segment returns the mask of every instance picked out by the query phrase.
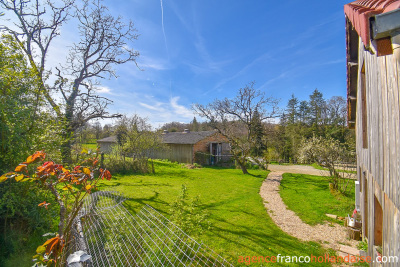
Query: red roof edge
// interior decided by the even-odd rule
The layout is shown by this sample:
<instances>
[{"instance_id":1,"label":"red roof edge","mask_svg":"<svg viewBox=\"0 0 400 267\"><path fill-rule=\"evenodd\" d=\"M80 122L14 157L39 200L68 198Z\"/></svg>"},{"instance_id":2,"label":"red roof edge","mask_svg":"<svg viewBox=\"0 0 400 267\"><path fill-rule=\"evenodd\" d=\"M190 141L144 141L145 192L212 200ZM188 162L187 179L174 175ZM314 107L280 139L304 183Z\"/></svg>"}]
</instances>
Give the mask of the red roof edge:
<instances>
[{"instance_id":1,"label":"red roof edge","mask_svg":"<svg viewBox=\"0 0 400 267\"><path fill-rule=\"evenodd\" d=\"M375 15L384 13L400 8L400 0L358 0L345 5L344 7L344 11L346 15L361 38L365 46L368 47L370 43L370 23L369 19Z\"/></svg>"}]
</instances>

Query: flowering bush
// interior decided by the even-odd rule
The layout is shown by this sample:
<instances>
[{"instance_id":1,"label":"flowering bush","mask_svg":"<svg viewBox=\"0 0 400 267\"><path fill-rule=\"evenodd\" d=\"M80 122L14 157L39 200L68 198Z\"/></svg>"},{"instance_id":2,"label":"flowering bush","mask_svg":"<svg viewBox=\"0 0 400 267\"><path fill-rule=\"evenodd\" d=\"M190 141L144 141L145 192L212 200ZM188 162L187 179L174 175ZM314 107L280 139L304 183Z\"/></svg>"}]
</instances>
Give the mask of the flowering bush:
<instances>
[{"instance_id":1,"label":"flowering bush","mask_svg":"<svg viewBox=\"0 0 400 267\"><path fill-rule=\"evenodd\" d=\"M339 189L341 192L347 188L347 182L346 187L342 188L339 187L340 180L342 178L337 168L338 164L352 162L355 160L355 156L354 151L349 150L342 144L337 140L330 137L323 137L321 136L317 137L313 136L311 139L303 140L299 147L298 154L298 159L300 163L316 163L328 169L330 173L330 181L335 189Z\"/></svg>"}]
</instances>

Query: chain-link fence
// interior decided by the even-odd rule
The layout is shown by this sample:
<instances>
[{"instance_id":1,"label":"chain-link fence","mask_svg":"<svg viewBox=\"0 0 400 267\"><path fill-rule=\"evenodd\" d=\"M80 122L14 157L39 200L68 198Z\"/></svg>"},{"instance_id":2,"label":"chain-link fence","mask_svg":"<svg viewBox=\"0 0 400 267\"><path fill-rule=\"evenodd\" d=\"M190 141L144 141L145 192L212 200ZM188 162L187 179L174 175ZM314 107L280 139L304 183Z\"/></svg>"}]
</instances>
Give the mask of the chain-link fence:
<instances>
[{"instance_id":1,"label":"chain-link fence","mask_svg":"<svg viewBox=\"0 0 400 267\"><path fill-rule=\"evenodd\" d=\"M84 251L91 256L91 261L86 262L85 266L194 266L233 266L204 245L195 241L162 215L150 206L146 204L136 215L131 215L127 209L122 205L124 198L120 192L100 191L92 194L87 198L73 228L71 245L68 253L70 254L76 251Z\"/></svg>"}]
</instances>

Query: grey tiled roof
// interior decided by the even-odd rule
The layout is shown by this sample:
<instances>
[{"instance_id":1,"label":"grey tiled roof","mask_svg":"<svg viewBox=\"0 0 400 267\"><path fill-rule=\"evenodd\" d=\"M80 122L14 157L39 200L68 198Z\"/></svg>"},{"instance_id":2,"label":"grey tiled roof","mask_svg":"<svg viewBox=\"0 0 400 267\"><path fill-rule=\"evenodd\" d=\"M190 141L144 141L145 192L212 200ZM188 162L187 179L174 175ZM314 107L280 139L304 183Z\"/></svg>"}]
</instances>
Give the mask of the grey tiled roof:
<instances>
[{"instance_id":1,"label":"grey tiled roof","mask_svg":"<svg viewBox=\"0 0 400 267\"><path fill-rule=\"evenodd\" d=\"M216 131L202 131L198 132L187 132L189 133L181 132L170 132L162 134L163 142L167 144L194 144L202 140L207 137L212 135L216 133Z\"/></svg>"}]
</instances>

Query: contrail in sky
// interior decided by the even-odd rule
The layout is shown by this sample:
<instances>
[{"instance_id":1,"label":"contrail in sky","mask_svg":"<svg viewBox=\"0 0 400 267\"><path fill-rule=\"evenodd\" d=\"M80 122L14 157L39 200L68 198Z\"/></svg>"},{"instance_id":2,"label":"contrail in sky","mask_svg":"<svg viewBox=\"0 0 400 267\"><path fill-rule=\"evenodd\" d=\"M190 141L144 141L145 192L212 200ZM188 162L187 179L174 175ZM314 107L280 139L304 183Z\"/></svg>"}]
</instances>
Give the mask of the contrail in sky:
<instances>
[{"instance_id":1,"label":"contrail in sky","mask_svg":"<svg viewBox=\"0 0 400 267\"><path fill-rule=\"evenodd\" d=\"M164 39L166 50L168 58L168 63L170 60L169 51L168 49L166 36L165 32L164 23L164 17L163 4L162 0L160 0L161 10L161 16L162 28ZM170 98L172 98L172 81L170 78Z\"/></svg>"},{"instance_id":2,"label":"contrail in sky","mask_svg":"<svg viewBox=\"0 0 400 267\"><path fill-rule=\"evenodd\" d=\"M164 26L164 19L163 4L162 0L160 0L161 10L161 16L162 28L164 39L166 49L168 57L169 60L169 53L168 49L166 36Z\"/></svg>"}]
</instances>

